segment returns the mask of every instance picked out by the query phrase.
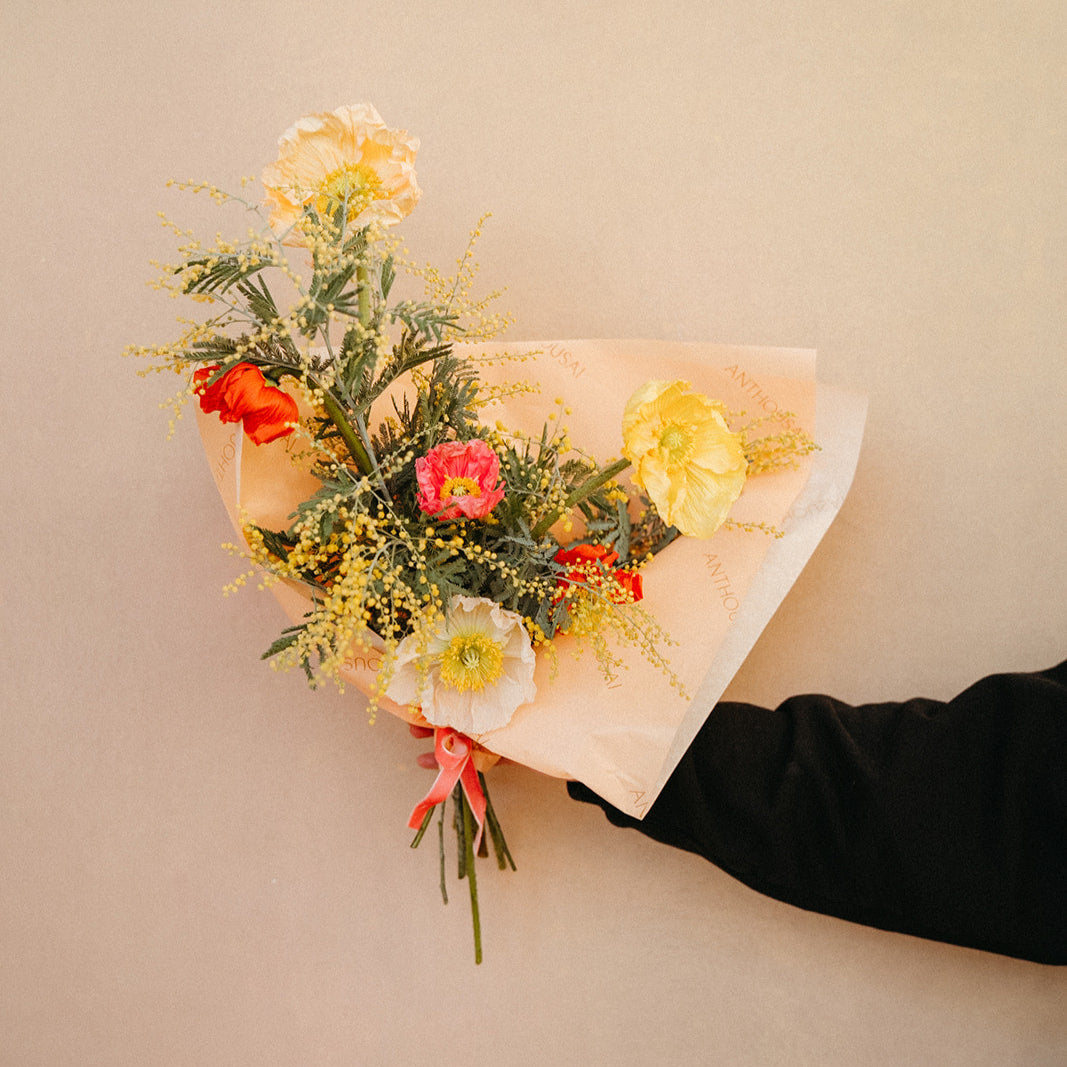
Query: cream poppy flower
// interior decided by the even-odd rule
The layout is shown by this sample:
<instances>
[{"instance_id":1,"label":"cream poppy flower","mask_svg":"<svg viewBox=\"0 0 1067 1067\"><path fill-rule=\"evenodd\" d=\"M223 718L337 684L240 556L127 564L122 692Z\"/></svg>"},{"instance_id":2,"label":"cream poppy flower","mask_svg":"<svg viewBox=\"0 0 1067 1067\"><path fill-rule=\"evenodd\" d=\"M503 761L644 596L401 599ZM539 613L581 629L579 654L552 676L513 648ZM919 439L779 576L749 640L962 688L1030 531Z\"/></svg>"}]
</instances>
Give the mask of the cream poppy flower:
<instances>
[{"instance_id":1,"label":"cream poppy flower","mask_svg":"<svg viewBox=\"0 0 1067 1067\"><path fill-rule=\"evenodd\" d=\"M280 137L278 160L265 168L262 176L272 228L278 233L293 232L295 242L300 243L299 226L306 206L312 206L321 219L331 219L341 205L347 203L347 223L358 230L374 221L386 226L396 224L411 212L421 195L413 164L420 143L403 130L389 129L371 104L357 104L303 117Z\"/></svg>"},{"instance_id":2,"label":"cream poppy flower","mask_svg":"<svg viewBox=\"0 0 1067 1067\"><path fill-rule=\"evenodd\" d=\"M402 640L393 657L393 673L385 695L400 704L419 704L424 718L433 726L449 726L466 735L479 735L506 726L519 706L532 701L537 692L534 681L535 655L521 616L488 599L457 596L452 599L445 620L429 638L412 635Z\"/></svg>"},{"instance_id":3,"label":"cream poppy flower","mask_svg":"<svg viewBox=\"0 0 1067 1067\"><path fill-rule=\"evenodd\" d=\"M743 490L747 465L740 436L728 429L722 405L692 391L685 381L650 381L636 391L627 403L622 422L623 452L634 466L633 481L647 493L662 518L687 536L709 538L726 518L731 506Z\"/></svg>"}]
</instances>

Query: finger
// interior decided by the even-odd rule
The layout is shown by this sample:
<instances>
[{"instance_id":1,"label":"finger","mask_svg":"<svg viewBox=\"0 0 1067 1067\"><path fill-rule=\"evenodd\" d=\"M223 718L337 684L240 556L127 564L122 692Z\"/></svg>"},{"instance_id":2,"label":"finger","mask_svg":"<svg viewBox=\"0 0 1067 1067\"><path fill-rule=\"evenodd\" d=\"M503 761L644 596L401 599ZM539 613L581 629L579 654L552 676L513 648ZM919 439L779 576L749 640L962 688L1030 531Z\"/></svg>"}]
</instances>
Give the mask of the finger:
<instances>
[{"instance_id":1,"label":"finger","mask_svg":"<svg viewBox=\"0 0 1067 1067\"><path fill-rule=\"evenodd\" d=\"M433 753L423 753L417 756L416 761L419 766L428 769L435 769L437 766L437 762Z\"/></svg>"},{"instance_id":2,"label":"finger","mask_svg":"<svg viewBox=\"0 0 1067 1067\"><path fill-rule=\"evenodd\" d=\"M434 730L431 728L419 726L414 724L409 724L409 731L413 737L421 739L433 736Z\"/></svg>"},{"instance_id":3,"label":"finger","mask_svg":"<svg viewBox=\"0 0 1067 1067\"><path fill-rule=\"evenodd\" d=\"M620 811L607 801L600 797L586 786L578 781L567 781L567 792L572 799L599 806L603 809L609 821L618 826L637 828L640 824Z\"/></svg>"}]
</instances>

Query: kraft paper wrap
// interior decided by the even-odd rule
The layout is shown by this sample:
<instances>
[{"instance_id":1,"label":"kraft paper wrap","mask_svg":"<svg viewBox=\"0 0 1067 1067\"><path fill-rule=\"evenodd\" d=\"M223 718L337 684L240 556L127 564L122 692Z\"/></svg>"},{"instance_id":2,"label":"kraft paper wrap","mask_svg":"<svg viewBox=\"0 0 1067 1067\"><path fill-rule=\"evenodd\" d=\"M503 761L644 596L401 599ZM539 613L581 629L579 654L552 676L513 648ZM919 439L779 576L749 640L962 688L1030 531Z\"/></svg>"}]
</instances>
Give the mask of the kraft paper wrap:
<instances>
[{"instance_id":1,"label":"kraft paper wrap","mask_svg":"<svg viewBox=\"0 0 1067 1067\"><path fill-rule=\"evenodd\" d=\"M590 651L576 658L573 639L557 637L558 675L551 679L549 662L539 656L536 701L518 709L507 727L474 738L492 752L552 776L580 780L622 811L642 818L815 549L844 500L857 463L866 411L864 398L816 383L814 351L663 342L581 340L475 346L471 353L540 352L535 361L482 368L483 381L525 379L540 386L538 394L517 396L483 410L483 418L538 435L558 396L573 410L564 420L575 443L604 462L621 454L621 415L631 393L648 379L680 379L749 418L771 416L760 432L776 433L785 412L816 438L821 450L801 460L799 468L751 477L730 515L733 520L767 522L785 531L784 538L721 528L710 540L679 538L644 569L644 606L677 644L667 650L672 667L691 698L684 700L636 649L621 649L626 666L615 678L605 678ZM238 535L241 509L256 525L287 529L294 506L313 492L317 481L293 463L291 438L258 447L244 441L241 427L198 413L201 433L211 470ZM381 658L377 652L354 648L343 672L345 679L367 694ZM293 584L283 583L273 590L292 622L300 622L311 600ZM409 710L383 699L381 707L410 721Z\"/></svg>"}]
</instances>

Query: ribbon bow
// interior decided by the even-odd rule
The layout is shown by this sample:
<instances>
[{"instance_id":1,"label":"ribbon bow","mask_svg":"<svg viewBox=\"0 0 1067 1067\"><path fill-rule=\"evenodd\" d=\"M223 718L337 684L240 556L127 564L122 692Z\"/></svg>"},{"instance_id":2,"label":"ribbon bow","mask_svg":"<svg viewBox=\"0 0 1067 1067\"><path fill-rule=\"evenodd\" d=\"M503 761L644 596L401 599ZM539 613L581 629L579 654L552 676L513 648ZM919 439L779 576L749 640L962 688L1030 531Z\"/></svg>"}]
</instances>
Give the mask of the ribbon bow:
<instances>
[{"instance_id":1,"label":"ribbon bow","mask_svg":"<svg viewBox=\"0 0 1067 1067\"><path fill-rule=\"evenodd\" d=\"M486 799L471 757L474 743L467 737L448 727L434 729L434 755L440 769L437 777L426 797L415 806L408 824L412 829L419 829L427 813L431 808L447 799L458 781L461 785L478 826L474 846L475 853L479 849L483 830L486 810Z\"/></svg>"}]
</instances>

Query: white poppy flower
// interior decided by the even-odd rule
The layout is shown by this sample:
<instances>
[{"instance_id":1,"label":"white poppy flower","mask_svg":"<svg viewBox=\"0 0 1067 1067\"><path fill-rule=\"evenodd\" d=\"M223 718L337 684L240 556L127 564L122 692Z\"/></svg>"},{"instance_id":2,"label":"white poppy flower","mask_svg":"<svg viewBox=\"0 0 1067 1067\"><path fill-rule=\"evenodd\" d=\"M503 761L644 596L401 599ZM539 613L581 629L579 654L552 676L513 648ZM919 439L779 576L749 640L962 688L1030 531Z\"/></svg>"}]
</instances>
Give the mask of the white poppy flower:
<instances>
[{"instance_id":1,"label":"white poppy flower","mask_svg":"<svg viewBox=\"0 0 1067 1067\"><path fill-rule=\"evenodd\" d=\"M434 726L448 726L467 735L480 735L506 726L519 706L532 701L537 691L534 681L535 655L521 617L487 598L453 597L445 620L430 637L412 635L402 640L393 657L393 673L385 695L401 704L420 704L423 717Z\"/></svg>"}]
</instances>

